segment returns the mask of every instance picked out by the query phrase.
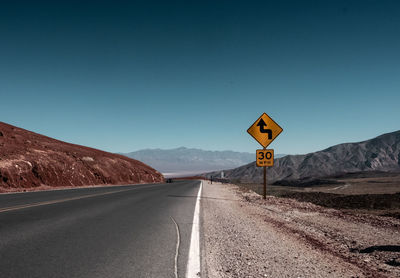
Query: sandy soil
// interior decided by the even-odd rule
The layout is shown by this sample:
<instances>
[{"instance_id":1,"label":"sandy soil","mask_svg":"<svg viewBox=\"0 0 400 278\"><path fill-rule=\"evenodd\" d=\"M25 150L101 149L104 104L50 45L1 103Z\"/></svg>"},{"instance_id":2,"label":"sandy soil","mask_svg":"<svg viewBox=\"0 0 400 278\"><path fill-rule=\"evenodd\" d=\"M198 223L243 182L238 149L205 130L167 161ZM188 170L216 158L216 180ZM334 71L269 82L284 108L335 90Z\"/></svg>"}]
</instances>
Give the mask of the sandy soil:
<instances>
[{"instance_id":1,"label":"sandy soil","mask_svg":"<svg viewBox=\"0 0 400 278\"><path fill-rule=\"evenodd\" d=\"M237 186L224 184L210 184L204 181L201 204L203 225L203 277L400 277L400 220L388 217L345 213L337 210L324 208L310 203L299 202L292 199L269 197L265 201L258 195L251 191L246 192Z\"/></svg>"}]
</instances>

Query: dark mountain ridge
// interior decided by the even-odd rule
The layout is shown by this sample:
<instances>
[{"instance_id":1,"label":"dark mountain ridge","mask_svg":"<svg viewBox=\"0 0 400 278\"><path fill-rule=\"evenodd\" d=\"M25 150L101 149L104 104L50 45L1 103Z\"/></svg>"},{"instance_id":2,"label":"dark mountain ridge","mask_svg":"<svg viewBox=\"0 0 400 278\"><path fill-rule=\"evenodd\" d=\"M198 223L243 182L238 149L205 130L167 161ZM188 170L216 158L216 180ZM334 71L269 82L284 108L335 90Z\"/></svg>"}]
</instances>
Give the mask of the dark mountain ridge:
<instances>
[{"instance_id":1,"label":"dark mountain ridge","mask_svg":"<svg viewBox=\"0 0 400 278\"><path fill-rule=\"evenodd\" d=\"M383 171L387 172L400 171L400 130L395 132L384 134L372 139L355 143L345 143L333 146L323 150L312 153L301 155L288 155L281 158L275 159L274 166L267 169L269 183L282 180L293 180L311 178L320 178L339 174L360 172L367 171ZM234 180L242 182L261 182L262 178L262 167L256 167L255 161L244 166L229 170L224 171L225 177L230 180ZM219 176L220 172L206 173L206 177L215 176Z\"/></svg>"}]
</instances>

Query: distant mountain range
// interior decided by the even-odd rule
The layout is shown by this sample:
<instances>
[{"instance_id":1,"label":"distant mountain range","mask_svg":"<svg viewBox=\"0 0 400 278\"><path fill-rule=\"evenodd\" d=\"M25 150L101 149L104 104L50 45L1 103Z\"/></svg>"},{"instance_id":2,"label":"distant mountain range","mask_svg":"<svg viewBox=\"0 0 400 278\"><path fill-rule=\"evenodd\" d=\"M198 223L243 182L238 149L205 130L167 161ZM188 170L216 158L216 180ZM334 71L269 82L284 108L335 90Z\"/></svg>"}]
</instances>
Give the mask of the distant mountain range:
<instances>
[{"instance_id":1,"label":"distant mountain range","mask_svg":"<svg viewBox=\"0 0 400 278\"><path fill-rule=\"evenodd\" d=\"M248 163L255 160L255 154L245 152L223 151L210 151L192 148L180 147L181 148L169 149L146 149L128 153L119 153L126 156L143 162L165 174L173 176L197 174L212 171L227 169L231 169Z\"/></svg>"},{"instance_id":2,"label":"distant mountain range","mask_svg":"<svg viewBox=\"0 0 400 278\"><path fill-rule=\"evenodd\" d=\"M326 177L339 174L360 172L365 171L400 171L400 131L388 133L366 141L355 143L346 143L333 146L324 150L302 155L288 155L275 160L274 166L267 169L268 182L272 183L276 181ZM263 172L261 167L256 167L255 162L252 162L246 165L230 170L224 172L225 177L231 181L248 182L262 182ZM208 177L213 176L220 177L220 171L209 173L203 175Z\"/></svg>"}]
</instances>

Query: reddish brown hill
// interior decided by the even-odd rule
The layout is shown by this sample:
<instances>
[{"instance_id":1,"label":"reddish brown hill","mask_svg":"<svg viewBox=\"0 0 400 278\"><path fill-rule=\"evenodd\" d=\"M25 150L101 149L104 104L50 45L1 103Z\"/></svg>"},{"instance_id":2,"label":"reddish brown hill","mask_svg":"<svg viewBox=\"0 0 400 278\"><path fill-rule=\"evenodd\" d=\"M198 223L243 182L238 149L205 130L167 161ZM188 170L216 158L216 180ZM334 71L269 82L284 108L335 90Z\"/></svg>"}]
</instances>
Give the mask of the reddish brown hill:
<instances>
[{"instance_id":1,"label":"reddish brown hill","mask_svg":"<svg viewBox=\"0 0 400 278\"><path fill-rule=\"evenodd\" d=\"M109 184L120 184L160 182L164 180L163 175L150 167L139 161L122 156L82 146L67 143L38 134L0 122L0 192L27 189L53 187L75 186Z\"/></svg>"}]
</instances>

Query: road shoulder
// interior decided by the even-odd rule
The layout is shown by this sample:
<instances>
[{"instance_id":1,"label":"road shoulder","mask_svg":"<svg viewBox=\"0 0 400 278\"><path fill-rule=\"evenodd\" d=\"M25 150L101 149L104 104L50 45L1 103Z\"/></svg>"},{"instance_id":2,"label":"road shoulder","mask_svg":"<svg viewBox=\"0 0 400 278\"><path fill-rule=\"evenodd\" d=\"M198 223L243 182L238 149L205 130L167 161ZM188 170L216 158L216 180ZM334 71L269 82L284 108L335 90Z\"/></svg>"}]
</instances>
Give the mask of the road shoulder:
<instances>
[{"instance_id":1,"label":"road shoulder","mask_svg":"<svg viewBox=\"0 0 400 278\"><path fill-rule=\"evenodd\" d=\"M219 184L204 182L202 198L203 248L203 269L208 277L383 277L397 275L396 269L380 264L371 264L373 260L364 254L351 254L349 246L339 246L353 239L361 231L354 231L354 226L361 225L357 220L335 215L336 210L329 210L330 214L323 209L308 203L300 203L293 200L270 197L266 202L253 192L244 192L234 185ZM396 239L396 223L389 223L387 227L380 228L370 223L364 223L364 229L369 228L376 232L380 232L383 237L382 241L392 240L391 244L398 244L398 233ZM361 235L361 240L368 240L368 235Z\"/></svg>"}]
</instances>

